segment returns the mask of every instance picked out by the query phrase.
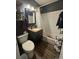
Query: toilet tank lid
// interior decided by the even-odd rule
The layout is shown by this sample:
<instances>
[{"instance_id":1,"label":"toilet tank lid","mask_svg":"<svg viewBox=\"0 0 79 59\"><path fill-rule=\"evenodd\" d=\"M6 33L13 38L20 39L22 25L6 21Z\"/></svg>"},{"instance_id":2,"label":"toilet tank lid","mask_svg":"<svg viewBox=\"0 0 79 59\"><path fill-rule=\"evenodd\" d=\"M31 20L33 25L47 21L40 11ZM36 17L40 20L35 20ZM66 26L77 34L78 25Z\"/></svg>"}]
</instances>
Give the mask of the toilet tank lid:
<instances>
[{"instance_id":1,"label":"toilet tank lid","mask_svg":"<svg viewBox=\"0 0 79 59\"><path fill-rule=\"evenodd\" d=\"M30 40L26 41L26 42L22 44L23 49L26 51L32 51L34 48L35 47L33 42Z\"/></svg>"},{"instance_id":2,"label":"toilet tank lid","mask_svg":"<svg viewBox=\"0 0 79 59\"><path fill-rule=\"evenodd\" d=\"M28 35L28 33L24 33L26 34L23 34L17 37L20 38Z\"/></svg>"}]
</instances>

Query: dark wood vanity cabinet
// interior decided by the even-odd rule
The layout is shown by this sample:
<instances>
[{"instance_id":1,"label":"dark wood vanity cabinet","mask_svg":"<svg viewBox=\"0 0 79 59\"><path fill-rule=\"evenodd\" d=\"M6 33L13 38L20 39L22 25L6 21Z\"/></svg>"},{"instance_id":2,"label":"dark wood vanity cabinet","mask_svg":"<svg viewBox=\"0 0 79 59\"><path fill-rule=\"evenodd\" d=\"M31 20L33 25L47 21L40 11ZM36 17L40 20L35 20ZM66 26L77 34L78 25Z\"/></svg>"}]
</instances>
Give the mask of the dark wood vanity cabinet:
<instances>
[{"instance_id":1,"label":"dark wood vanity cabinet","mask_svg":"<svg viewBox=\"0 0 79 59\"><path fill-rule=\"evenodd\" d=\"M32 42L36 43L40 42L43 37L43 30L41 29L36 31L30 30L29 31L28 39L34 41Z\"/></svg>"}]
</instances>

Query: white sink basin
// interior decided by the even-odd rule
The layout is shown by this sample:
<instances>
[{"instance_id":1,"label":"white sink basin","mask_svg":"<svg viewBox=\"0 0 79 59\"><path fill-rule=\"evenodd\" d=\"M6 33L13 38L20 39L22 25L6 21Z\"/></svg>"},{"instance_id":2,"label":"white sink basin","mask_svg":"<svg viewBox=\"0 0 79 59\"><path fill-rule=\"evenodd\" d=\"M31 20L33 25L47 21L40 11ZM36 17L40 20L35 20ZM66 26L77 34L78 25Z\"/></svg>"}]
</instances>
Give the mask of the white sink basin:
<instances>
[{"instance_id":1,"label":"white sink basin","mask_svg":"<svg viewBox=\"0 0 79 59\"><path fill-rule=\"evenodd\" d=\"M37 32L41 30L41 28L35 28L31 29L28 29L34 32Z\"/></svg>"}]
</instances>

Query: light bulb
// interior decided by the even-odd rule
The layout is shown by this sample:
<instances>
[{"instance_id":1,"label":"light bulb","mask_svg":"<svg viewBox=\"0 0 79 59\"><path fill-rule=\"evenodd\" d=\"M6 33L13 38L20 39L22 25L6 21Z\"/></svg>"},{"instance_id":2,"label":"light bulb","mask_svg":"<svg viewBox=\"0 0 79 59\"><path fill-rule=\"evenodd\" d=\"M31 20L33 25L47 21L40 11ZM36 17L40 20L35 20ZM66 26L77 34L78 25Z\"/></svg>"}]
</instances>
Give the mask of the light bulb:
<instances>
[{"instance_id":1,"label":"light bulb","mask_svg":"<svg viewBox=\"0 0 79 59\"><path fill-rule=\"evenodd\" d=\"M29 4L25 7L28 9L30 9L31 8Z\"/></svg>"},{"instance_id":2,"label":"light bulb","mask_svg":"<svg viewBox=\"0 0 79 59\"><path fill-rule=\"evenodd\" d=\"M34 11L34 7L31 7L31 10Z\"/></svg>"}]
</instances>

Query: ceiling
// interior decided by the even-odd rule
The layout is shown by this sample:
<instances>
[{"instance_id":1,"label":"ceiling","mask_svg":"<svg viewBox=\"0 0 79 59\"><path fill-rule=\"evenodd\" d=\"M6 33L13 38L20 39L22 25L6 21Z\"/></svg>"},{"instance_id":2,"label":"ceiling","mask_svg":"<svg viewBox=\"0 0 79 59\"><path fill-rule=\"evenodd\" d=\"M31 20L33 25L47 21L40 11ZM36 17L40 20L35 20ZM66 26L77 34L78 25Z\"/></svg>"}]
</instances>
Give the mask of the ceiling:
<instances>
[{"instance_id":1,"label":"ceiling","mask_svg":"<svg viewBox=\"0 0 79 59\"><path fill-rule=\"evenodd\" d=\"M35 0L38 4L43 5L45 5L51 3L58 1L59 0Z\"/></svg>"},{"instance_id":2,"label":"ceiling","mask_svg":"<svg viewBox=\"0 0 79 59\"><path fill-rule=\"evenodd\" d=\"M23 4L28 4L28 3L33 6L36 7L37 7L49 4L50 3L52 3L57 1L59 0L16 0L16 7L18 7L22 5Z\"/></svg>"},{"instance_id":3,"label":"ceiling","mask_svg":"<svg viewBox=\"0 0 79 59\"><path fill-rule=\"evenodd\" d=\"M16 6L21 6L23 4L29 4L35 7L41 6L34 0L16 0Z\"/></svg>"}]
</instances>

